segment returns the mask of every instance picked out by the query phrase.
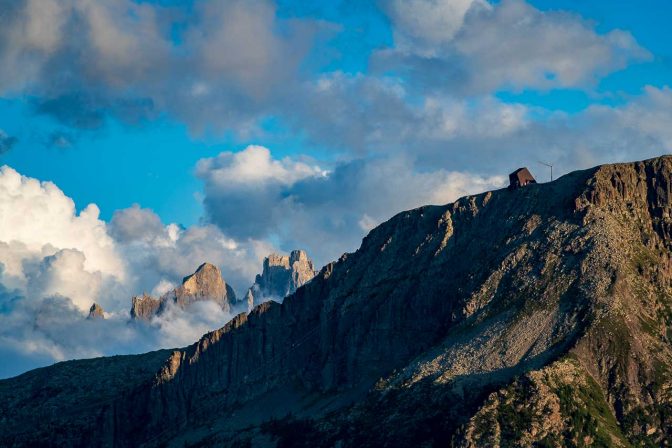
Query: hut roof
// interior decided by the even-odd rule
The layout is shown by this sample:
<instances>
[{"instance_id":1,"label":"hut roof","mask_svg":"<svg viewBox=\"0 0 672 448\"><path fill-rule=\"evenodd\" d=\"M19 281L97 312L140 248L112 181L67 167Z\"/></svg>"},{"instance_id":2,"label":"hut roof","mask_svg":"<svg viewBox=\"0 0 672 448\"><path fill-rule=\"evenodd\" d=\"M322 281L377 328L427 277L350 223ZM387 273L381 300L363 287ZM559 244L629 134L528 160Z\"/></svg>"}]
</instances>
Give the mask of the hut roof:
<instances>
[{"instance_id":1,"label":"hut roof","mask_svg":"<svg viewBox=\"0 0 672 448\"><path fill-rule=\"evenodd\" d=\"M532 183L536 183L535 179L528 169L526 167L522 167L509 174L510 184L509 188L517 188Z\"/></svg>"}]
</instances>

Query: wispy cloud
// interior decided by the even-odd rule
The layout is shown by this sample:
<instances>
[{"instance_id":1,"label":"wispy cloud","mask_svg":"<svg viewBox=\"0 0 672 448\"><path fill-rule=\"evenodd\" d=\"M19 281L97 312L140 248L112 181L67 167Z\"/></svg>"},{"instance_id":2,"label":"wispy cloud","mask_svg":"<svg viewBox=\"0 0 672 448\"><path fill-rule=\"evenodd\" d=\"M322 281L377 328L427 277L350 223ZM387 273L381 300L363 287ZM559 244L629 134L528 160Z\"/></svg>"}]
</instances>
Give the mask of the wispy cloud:
<instances>
[{"instance_id":1,"label":"wispy cloud","mask_svg":"<svg viewBox=\"0 0 672 448\"><path fill-rule=\"evenodd\" d=\"M1 155L11 150L18 142L18 138L9 135L0 129L0 155Z\"/></svg>"}]
</instances>

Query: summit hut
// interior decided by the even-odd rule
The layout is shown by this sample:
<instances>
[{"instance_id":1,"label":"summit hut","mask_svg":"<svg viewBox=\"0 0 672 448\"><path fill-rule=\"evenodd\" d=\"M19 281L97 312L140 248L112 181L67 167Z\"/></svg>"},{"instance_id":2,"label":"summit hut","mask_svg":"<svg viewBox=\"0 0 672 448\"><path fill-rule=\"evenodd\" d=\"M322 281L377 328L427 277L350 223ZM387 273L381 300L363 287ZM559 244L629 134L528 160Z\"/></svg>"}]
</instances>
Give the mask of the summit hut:
<instances>
[{"instance_id":1,"label":"summit hut","mask_svg":"<svg viewBox=\"0 0 672 448\"><path fill-rule=\"evenodd\" d=\"M526 167L522 167L509 174L509 178L510 182L509 189L511 190L526 186L537 182L530 172Z\"/></svg>"}]
</instances>

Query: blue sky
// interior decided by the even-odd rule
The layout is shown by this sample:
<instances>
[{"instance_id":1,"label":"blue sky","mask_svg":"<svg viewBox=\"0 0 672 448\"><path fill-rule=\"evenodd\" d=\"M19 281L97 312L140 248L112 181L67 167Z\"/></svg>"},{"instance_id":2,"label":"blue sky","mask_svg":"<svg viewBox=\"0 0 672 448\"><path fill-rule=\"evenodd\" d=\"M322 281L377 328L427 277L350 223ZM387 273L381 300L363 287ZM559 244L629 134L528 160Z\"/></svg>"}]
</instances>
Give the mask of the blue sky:
<instances>
[{"instance_id":1,"label":"blue sky","mask_svg":"<svg viewBox=\"0 0 672 448\"><path fill-rule=\"evenodd\" d=\"M82 208L91 202L98 204L104 218L109 219L114 211L137 203L155 210L166 221L190 225L198 222L202 214L197 193L203 188L193 174L194 165L200 158L212 156L223 150L240 150L249 144L267 145L276 157L295 154L313 154L319 159L335 158L329 141L306 141L300 131L284 129L274 135L247 137L235 136L235 130L219 129L213 132L193 132L179 119L162 110L156 119L126 125L112 116L105 117L104 124L94 130L67 126L52 117L36 114L31 96L20 94L5 94L0 104L0 128L19 140L12 150L2 156L2 161L26 175L54 181ZM663 0L627 1L534 1L529 2L541 10L567 11L594 22L598 34L620 29L630 31L639 44L654 55L649 61L630 64L603 77L591 88L502 89L493 93L503 101L575 113L595 104L621 104L642 93L643 85L666 86L672 74L671 62L672 42L666 30L672 14L672 4ZM276 15L281 18L315 19L327 22L334 27L318 39L301 67L308 78L317 74L338 71L354 74L368 73L369 58L374 50L394 45L392 23L375 2L312 2L278 1ZM62 134L71 141L60 146L49 141L54 133ZM183 2L171 1L162 4L177 5ZM445 164L450 170L450 159Z\"/></svg>"},{"instance_id":2,"label":"blue sky","mask_svg":"<svg viewBox=\"0 0 672 448\"><path fill-rule=\"evenodd\" d=\"M307 250L318 267L356 249L367 232L399 211L423 205L448 203L461 196L505 186L507 172L527 164L541 182L550 176L539 160L553 163L555 175L604 163L641 159L671 152L672 146L672 40L669 35L672 5L668 0L374 0L306 1L284 0L0 0L0 167L0 226L0 367L0 378L57 360L122 353L186 344L229 317L206 310L139 328L126 326L130 296L144 292L160 295L206 260L219 266L227 282L242 296L261 268L263 257L274 251ZM82 320L93 301L108 310L107 322L93 327Z\"/></svg>"}]
</instances>

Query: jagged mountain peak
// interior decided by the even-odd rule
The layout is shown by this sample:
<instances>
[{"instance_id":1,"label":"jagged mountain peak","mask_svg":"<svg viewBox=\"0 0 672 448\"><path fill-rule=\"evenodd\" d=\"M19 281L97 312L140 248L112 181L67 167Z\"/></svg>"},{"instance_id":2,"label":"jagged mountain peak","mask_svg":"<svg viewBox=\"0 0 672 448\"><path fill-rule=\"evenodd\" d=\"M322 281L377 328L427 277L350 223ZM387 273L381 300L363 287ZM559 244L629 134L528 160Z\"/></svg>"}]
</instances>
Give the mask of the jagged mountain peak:
<instances>
[{"instance_id":1,"label":"jagged mountain peak","mask_svg":"<svg viewBox=\"0 0 672 448\"><path fill-rule=\"evenodd\" d=\"M232 304L236 303L235 291L226 282L222 277L221 270L213 264L207 262L200 265L195 272L183 278L182 284L176 288L166 293L157 299L146 294L139 297L133 297L130 314L133 319L148 320L166 310L168 306L174 305L184 309L196 301L212 301L216 303L226 312L230 311Z\"/></svg>"},{"instance_id":2,"label":"jagged mountain peak","mask_svg":"<svg viewBox=\"0 0 672 448\"><path fill-rule=\"evenodd\" d=\"M264 265L269 267L278 266L290 268L297 263L312 267L312 261L305 250L292 250L289 255L285 255L274 253L269 254L264 260Z\"/></svg>"},{"instance_id":3,"label":"jagged mountain peak","mask_svg":"<svg viewBox=\"0 0 672 448\"><path fill-rule=\"evenodd\" d=\"M88 313L87 319L105 319L104 313L104 309L99 304L95 303L93 303L89 310L89 315Z\"/></svg>"},{"instance_id":4,"label":"jagged mountain peak","mask_svg":"<svg viewBox=\"0 0 672 448\"><path fill-rule=\"evenodd\" d=\"M294 262L297 262L303 260L309 260L308 253L304 250L292 250L290 254L290 264Z\"/></svg>"},{"instance_id":5,"label":"jagged mountain peak","mask_svg":"<svg viewBox=\"0 0 672 448\"><path fill-rule=\"evenodd\" d=\"M216 301L223 300L227 293L227 287L226 283L222 277L221 270L215 265L206 262L200 265L194 273L188 276L184 277L181 287L184 294L214 298ZM235 302L235 293L230 299Z\"/></svg>"},{"instance_id":6,"label":"jagged mountain peak","mask_svg":"<svg viewBox=\"0 0 672 448\"><path fill-rule=\"evenodd\" d=\"M248 310L252 309L255 305L268 300L282 301L284 297L296 291L300 287L310 281L316 274L313 263L305 250L293 250L287 255L272 253L264 259L262 273L256 276L255 282L249 289L246 295Z\"/></svg>"},{"instance_id":7,"label":"jagged mountain peak","mask_svg":"<svg viewBox=\"0 0 672 448\"><path fill-rule=\"evenodd\" d=\"M218 282L220 281L223 282L221 271L218 267L213 264L208 262L204 262L197 268L195 272L183 278L182 283L183 285L187 284L190 280L197 282L203 279L212 279Z\"/></svg>"},{"instance_id":8,"label":"jagged mountain peak","mask_svg":"<svg viewBox=\"0 0 672 448\"><path fill-rule=\"evenodd\" d=\"M132 319L149 320L157 314L161 305L161 301L145 293L142 294L144 295L132 297L130 315Z\"/></svg>"}]
</instances>

